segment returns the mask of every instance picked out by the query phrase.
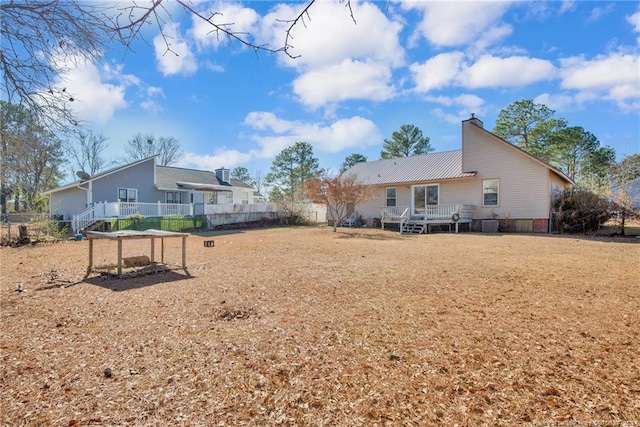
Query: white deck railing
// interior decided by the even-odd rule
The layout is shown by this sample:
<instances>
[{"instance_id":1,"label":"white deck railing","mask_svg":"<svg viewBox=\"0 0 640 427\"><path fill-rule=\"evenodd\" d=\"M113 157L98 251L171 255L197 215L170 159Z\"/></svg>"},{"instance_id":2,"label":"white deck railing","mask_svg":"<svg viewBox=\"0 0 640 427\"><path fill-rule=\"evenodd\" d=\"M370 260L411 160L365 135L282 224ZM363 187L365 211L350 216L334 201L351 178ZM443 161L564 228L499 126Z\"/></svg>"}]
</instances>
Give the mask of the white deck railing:
<instances>
[{"instance_id":1,"label":"white deck railing","mask_svg":"<svg viewBox=\"0 0 640 427\"><path fill-rule=\"evenodd\" d=\"M381 207L381 223L384 230L384 223L399 223L401 228L405 222L412 221L426 223L471 223L475 206L472 205L458 204L444 204L440 205L426 206L424 213L409 215L409 208L404 206L386 207Z\"/></svg>"},{"instance_id":2,"label":"white deck railing","mask_svg":"<svg viewBox=\"0 0 640 427\"><path fill-rule=\"evenodd\" d=\"M427 206L423 215L416 215L415 219L430 222L471 222L474 208L475 207L471 205L448 204ZM457 215L457 221L454 219L454 215Z\"/></svg>"},{"instance_id":3,"label":"white deck railing","mask_svg":"<svg viewBox=\"0 0 640 427\"><path fill-rule=\"evenodd\" d=\"M84 229L101 219L121 217L125 217L138 214L147 217L152 217L174 215L193 215L193 204L150 203L130 202L105 202L101 203L97 203L86 211L78 215L74 215L72 219L72 228L74 233Z\"/></svg>"},{"instance_id":4,"label":"white deck railing","mask_svg":"<svg viewBox=\"0 0 640 427\"><path fill-rule=\"evenodd\" d=\"M399 223L401 228L409 218L409 207L405 206L388 206L384 207L381 207L381 224L383 231L385 223Z\"/></svg>"}]
</instances>

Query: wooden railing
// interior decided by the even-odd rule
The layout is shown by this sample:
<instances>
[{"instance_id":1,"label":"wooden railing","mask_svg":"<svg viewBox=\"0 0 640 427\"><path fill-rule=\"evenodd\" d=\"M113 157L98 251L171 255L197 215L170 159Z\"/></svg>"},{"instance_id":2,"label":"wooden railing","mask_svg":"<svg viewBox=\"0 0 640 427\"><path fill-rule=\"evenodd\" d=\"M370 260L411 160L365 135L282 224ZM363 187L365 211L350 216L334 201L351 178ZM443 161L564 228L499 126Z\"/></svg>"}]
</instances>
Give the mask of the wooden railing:
<instances>
[{"instance_id":1,"label":"wooden railing","mask_svg":"<svg viewBox=\"0 0 640 427\"><path fill-rule=\"evenodd\" d=\"M426 206L424 213L409 215L409 207L404 206L388 207L381 207L381 223L383 230L385 223L399 223L401 231L403 226L407 221L429 224L427 223L456 224L456 232L458 223L471 223L475 206L471 205L459 204L443 204L441 205Z\"/></svg>"},{"instance_id":2,"label":"wooden railing","mask_svg":"<svg viewBox=\"0 0 640 427\"><path fill-rule=\"evenodd\" d=\"M423 219L426 221L442 222L471 222L474 208L473 205L445 204L441 205L426 206L423 218L417 218L418 220ZM457 221L454 219L454 215L457 215Z\"/></svg>"},{"instance_id":3,"label":"wooden railing","mask_svg":"<svg viewBox=\"0 0 640 427\"><path fill-rule=\"evenodd\" d=\"M409 206L386 206L381 208L381 224L383 231L385 223L399 223L401 228L405 222L409 219Z\"/></svg>"}]
</instances>

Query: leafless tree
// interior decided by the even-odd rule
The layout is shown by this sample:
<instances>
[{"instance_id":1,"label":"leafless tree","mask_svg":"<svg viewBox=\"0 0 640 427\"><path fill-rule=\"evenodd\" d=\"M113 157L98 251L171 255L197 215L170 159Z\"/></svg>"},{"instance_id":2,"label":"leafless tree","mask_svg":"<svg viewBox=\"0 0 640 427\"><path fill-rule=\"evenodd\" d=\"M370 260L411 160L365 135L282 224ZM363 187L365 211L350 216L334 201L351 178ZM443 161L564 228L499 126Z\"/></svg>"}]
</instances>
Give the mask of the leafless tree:
<instances>
[{"instance_id":1,"label":"leafless tree","mask_svg":"<svg viewBox=\"0 0 640 427\"><path fill-rule=\"evenodd\" d=\"M107 143L108 138L102 134L95 134L91 131L85 132L81 131L77 133L77 140L75 145L71 145L68 149L73 159L73 166L76 171L82 171L92 175L98 173L109 165L109 161L103 157L103 153L108 147Z\"/></svg>"},{"instance_id":2,"label":"leafless tree","mask_svg":"<svg viewBox=\"0 0 640 427\"><path fill-rule=\"evenodd\" d=\"M306 22L310 20L310 11L316 0L307 0L296 16L277 20L287 25L282 46L270 46L266 44L261 44L253 40L251 34L234 30L234 23L220 23L221 13L214 11L203 12L201 6L196 6L192 0L174 0L186 12L206 22L211 26L211 32L220 40L225 38L231 42L237 42L252 49L257 53L261 51L271 53L283 52L292 58L299 57L291 52L292 30L299 25L306 26ZM165 7L164 0L149 0L145 2L134 2L118 9L118 13L112 20L112 25L119 40L125 46L130 47L135 40L140 38L142 29L147 25L152 25L156 26L164 40L168 52L174 53L171 49L170 37L164 31L165 25L172 20L171 12ZM346 6L355 24L355 19L350 0L338 0Z\"/></svg>"},{"instance_id":3,"label":"leafless tree","mask_svg":"<svg viewBox=\"0 0 640 427\"><path fill-rule=\"evenodd\" d=\"M326 205L328 214L333 220L333 231L336 232L338 225L351 214L357 205L368 201L372 195L372 187L360 180L356 174L342 174L336 177L330 177L325 174L323 176L314 179L306 184L305 188L307 193L307 197L315 202Z\"/></svg>"},{"instance_id":4,"label":"leafless tree","mask_svg":"<svg viewBox=\"0 0 640 427\"><path fill-rule=\"evenodd\" d=\"M124 148L127 155L127 160L132 161L143 159L156 155L158 156L158 163L163 166L174 164L181 160L184 154L177 139L173 137L161 137L157 139L152 135L146 135L138 134L128 141L128 145Z\"/></svg>"},{"instance_id":5,"label":"leafless tree","mask_svg":"<svg viewBox=\"0 0 640 427\"><path fill-rule=\"evenodd\" d=\"M67 88L61 78L65 72L83 61L93 61L99 58L110 31L108 21L104 19L104 9L94 3L77 0L60 1L56 0L9 0L0 3L0 37L2 41L0 56L3 90L9 103L21 105L32 113L38 122L49 128L64 129L77 122L69 104L75 100L72 88Z\"/></svg>"},{"instance_id":6,"label":"leafless tree","mask_svg":"<svg viewBox=\"0 0 640 427\"><path fill-rule=\"evenodd\" d=\"M81 0L5 0L0 3L0 38L2 42L0 53L0 69L2 73L2 88L9 103L21 105L31 112L41 124L55 130L67 130L77 124L77 120L69 104L82 94L75 94L72 87L68 89L63 79L65 72L86 61L94 62L100 59L107 42L116 38L126 49L131 49L134 41L142 38L142 29L150 26L156 26L164 40L168 52L172 52L170 36L165 32L166 24L174 20L164 0L140 0L113 5L108 2L100 3ZM254 50L274 53L283 52L294 59L291 30L300 24L306 26L314 0L305 2L296 16L279 20L287 26L282 46L271 46L254 41L250 34L234 30L234 23L219 23L221 14L215 11L203 12L205 4L187 0L174 0L182 10L208 23L216 36L240 43ZM337 0L344 2L354 20L350 0Z\"/></svg>"},{"instance_id":7,"label":"leafless tree","mask_svg":"<svg viewBox=\"0 0 640 427\"><path fill-rule=\"evenodd\" d=\"M262 170L259 169L254 171L251 177L253 186L256 190L259 193L263 196L266 196L264 192L265 190L265 178L264 174Z\"/></svg>"}]
</instances>

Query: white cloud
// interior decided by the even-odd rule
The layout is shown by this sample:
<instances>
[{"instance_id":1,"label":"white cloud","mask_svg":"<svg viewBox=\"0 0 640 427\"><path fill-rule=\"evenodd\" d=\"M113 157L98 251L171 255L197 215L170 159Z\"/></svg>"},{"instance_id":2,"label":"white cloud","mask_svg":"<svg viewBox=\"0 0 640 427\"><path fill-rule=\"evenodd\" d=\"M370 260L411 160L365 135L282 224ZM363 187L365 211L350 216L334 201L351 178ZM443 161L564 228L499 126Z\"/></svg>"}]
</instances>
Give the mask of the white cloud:
<instances>
[{"instance_id":1,"label":"white cloud","mask_svg":"<svg viewBox=\"0 0 640 427\"><path fill-rule=\"evenodd\" d=\"M215 149L214 155L202 155L190 152L187 152L181 160L178 165L182 167L188 167L203 170L208 170L212 171L221 167L231 168L250 161L254 156L250 153L242 153L236 150L228 150L224 148Z\"/></svg>"},{"instance_id":2,"label":"white cloud","mask_svg":"<svg viewBox=\"0 0 640 427\"><path fill-rule=\"evenodd\" d=\"M479 113L478 109L479 110L484 103L483 99L475 95L471 94L464 94L454 97L443 96L433 97L426 97L425 100L437 103L446 106L457 106L462 107L470 112Z\"/></svg>"},{"instance_id":3,"label":"white cloud","mask_svg":"<svg viewBox=\"0 0 640 427\"><path fill-rule=\"evenodd\" d=\"M572 0L564 0L566 1L562 1L561 6L558 12L559 16L567 12L573 11L574 10L576 6L576 2Z\"/></svg>"},{"instance_id":4,"label":"white cloud","mask_svg":"<svg viewBox=\"0 0 640 427\"><path fill-rule=\"evenodd\" d=\"M495 25L482 34L480 37L472 42L470 47L467 52L475 55L482 54L490 46L503 39L512 33L513 29L510 25Z\"/></svg>"},{"instance_id":5,"label":"white cloud","mask_svg":"<svg viewBox=\"0 0 640 427\"><path fill-rule=\"evenodd\" d=\"M210 16L209 21L206 21L196 15L192 15L193 26L191 30L191 34L200 48L211 47L218 48L221 44L225 46L234 40L221 31L217 31L213 24L218 26L233 33L237 33L239 37L247 38L252 41L251 35L254 31L257 23L259 19L259 15L251 8L247 8L237 4L219 2L210 7L215 13L212 17L210 12L203 12L204 16Z\"/></svg>"},{"instance_id":6,"label":"white cloud","mask_svg":"<svg viewBox=\"0 0 640 427\"><path fill-rule=\"evenodd\" d=\"M603 17L613 12L615 6L613 3L609 3L602 7L596 7L592 9L590 15L586 20L587 23L595 22L599 20Z\"/></svg>"},{"instance_id":7,"label":"white cloud","mask_svg":"<svg viewBox=\"0 0 640 427\"><path fill-rule=\"evenodd\" d=\"M484 107L484 100L476 95L470 94L462 94L455 97L440 96L436 97L425 97L426 101L435 103L455 109L455 113L446 112L441 108L435 108L433 111L434 115L449 123L458 124L463 120L468 118L472 113L480 116L484 115L486 111Z\"/></svg>"},{"instance_id":8,"label":"white cloud","mask_svg":"<svg viewBox=\"0 0 640 427\"><path fill-rule=\"evenodd\" d=\"M390 83L391 77L391 72L387 65L368 61L363 62L346 59L341 64L330 66L305 73L293 81L293 90L303 104L313 107L319 107L327 104L350 99L365 99L373 101L381 101L389 99L394 95L395 89Z\"/></svg>"},{"instance_id":9,"label":"white cloud","mask_svg":"<svg viewBox=\"0 0 640 427\"><path fill-rule=\"evenodd\" d=\"M627 22L633 26L633 31L636 32L640 32L640 11L626 17Z\"/></svg>"},{"instance_id":10,"label":"white cloud","mask_svg":"<svg viewBox=\"0 0 640 427\"><path fill-rule=\"evenodd\" d=\"M379 131L374 123L367 119L357 116L345 119L340 119L328 124L322 123L305 123L297 121L289 121L278 118L275 114L264 112L251 112L245 119L244 124L257 131L251 138L260 145L257 155L263 158L271 158L288 146L298 141L305 141L311 144L320 152L336 153L348 148L362 147L379 143L381 139Z\"/></svg>"},{"instance_id":11,"label":"white cloud","mask_svg":"<svg viewBox=\"0 0 640 427\"><path fill-rule=\"evenodd\" d=\"M301 125L300 123L295 121L287 121L283 119L279 119L274 113L268 112L251 112L245 117L244 124L254 129L263 131L267 130L278 133L285 133Z\"/></svg>"},{"instance_id":12,"label":"white cloud","mask_svg":"<svg viewBox=\"0 0 640 427\"><path fill-rule=\"evenodd\" d=\"M356 116L327 123L308 123L284 120L269 112L251 112L246 117L243 124L250 129L249 138L257 144L256 149L250 149L244 152L224 147L216 149L213 154L207 154L203 155L190 152L185 154L179 166L210 170L224 166L229 168L258 159L270 159L274 157L287 147L299 141L309 142L317 153L336 153L346 149L359 148L378 144L382 140L382 136L374 123L369 120Z\"/></svg>"},{"instance_id":13,"label":"white cloud","mask_svg":"<svg viewBox=\"0 0 640 427\"><path fill-rule=\"evenodd\" d=\"M208 61L204 63L205 68L213 72L217 73L221 73L225 72L224 66L217 64Z\"/></svg>"},{"instance_id":14,"label":"white cloud","mask_svg":"<svg viewBox=\"0 0 640 427\"><path fill-rule=\"evenodd\" d=\"M556 74L556 70L552 63L546 60L521 56L515 56L504 58L497 57L489 55L484 55L479 60L469 67L465 69L458 78L460 85L469 88L498 87L515 87L528 85L537 82L554 78Z\"/></svg>"},{"instance_id":15,"label":"white cloud","mask_svg":"<svg viewBox=\"0 0 640 427\"><path fill-rule=\"evenodd\" d=\"M277 57L281 65L295 69L300 75L293 82L293 91L301 103L312 108L324 107L328 115L335 111L335 103L351 99L362 99L381 102L394 96L395 90L391 82L392 69L404 65L404 50L399 40L399 34L402 28L401 24L390 19L373 3L352 2L355 24L343 2L316 2L306 16L291 30L290 54L298 57L293 59L283 54ZM303 5L280 4L273 8L263 19L259 38L269 41L271 47L281 47L285 42L286 29L290 24L283 24L282 20L293 19L299 14Z\"/></svg>"},{"instance_id":16,"label":"white cloud","mask_svg":"<svg viewBox=\"0 0 640 427\"><path fill-rule=\"evenodd\" d=\"M459 125L461 121L469 118L469 113L463 113L459 112L455 113L451 113L447 112L440 108L436 108L431 111L435 116L448 123Z\"/></svg>"},{"instance_id":17,"label":"white cloud","mask_svg":"<svg viewBox=\"0 0 640 427\"><path fill-rule=\"evenodd\" d=\"M387 64L392 67L404 65L404 50L399 40L399 33L402 28L401 24L391 20L373 3L351 2L356 23L352 19L344 3L323 1L315 3L307 15L292 29L290 43L292 47L290 53L298 58L292 59L283 54L278 57L287 66L299 69L314 69L342 63L345 59L364 60ZM271 46L279 47L284 44L285 32L289 25L280 21L295 18L300 12L302 5L294 6L279 4L262 19L261 38L269 41Z\"/></svg>"},{"instance_id":18,"label":"white cloud","mask_svg":"<svg viewBox=\"0 0 640 427\"><path fill-rule=\"evenodd\" d=\"M402 1L403 7L408 10L416 9L422 12L423 18L416 31L431 43L437 46L445 46L449 47L470 44L486 36L493 41L497 41L496 36L503 37L511 32L510 27L500 23L500 19L510 6L510 2L503 1L495 2L456 2L434 1L428 2ZM492 29L496 27L504 27L499 32Z\"/></svg>"},{"instance_id":19,"label":"white cloud","mask_svg":"<svg viewBox=\"0 0 640 427\"><path fill-rule=\"evenodd\" d=\"M633 31L637 33L640 33L640 11L626 17L627 22L633 26ZM638 45L640 45L640 37L638 37L637 40Z\"/></svg>"},{"instance_id":20,"label":"white cloud","mask_svg":"<svg viewBox=\"0 0 640 427\"><path fill-rule=\"evenodd\" d=\"M65 92L74 99L71 106L77 118L83 121L99 122L103 123L109 120L117 110L126 108L128 104L125 98L126 88L131 85L140 83L136 76L121 74L121 68L115 68L105 65L100 68L83 58L77 58L71 62L75 64L75 68L68 69L60 78L60 85L66 88Z\"/></svg>"},{"instance_id":21,"label":"white cloud","mask_svg":"<svg viewBox=\"0 0 640 427\"><path fill-rule=\"evenodd\" d=\"M196 60L187 43L182 37L178 23L171 23L163 27L163 34L157 34L153 40L154 47L159 69L165 76L178 74L185 75L190 75L196 72L198 67Z\"/></svg>"},{"instance_id":22,"label":"white cloud","mask_svg":"<svg viewBox=\"0 0 640 427\"><path fill-rule=\"evenodd\" d=\"M579 102L574 96L566 94L557 94L543 93L534 98L534 102L537 104L542 104L556 111L560 112L564 112L573 111L580 108Z\"/></svg>"},{"instance_id":23,"label":"white cloud","mask_svg":"<svg viewBox=\"0 0 640 427\"><path fill-rule=\"evenodd\" d=\"M144 110L152 113L156 113L164 110L164 108L161 104L156 101L157 98L165 98L164 92L162 88L153 86L148 86L140 91L141 95L144 99L140 103L140 107Z\"/></svg>"},{"instance_id":24,"label":"white cloud","mask_svg":"<svg viewBox=\"0 0 640 427\"><path fill-rule=\"evenodd\" d=\"M460 73L462 69L464 54L461 52L449 52L437 55L431 58L422 64L413 64L409 67L413 74L416 85L416 90L423 92L427 92L433 89L439 89L448 86Z\"/></svg>"},{"instance_id":25,"label":"white cloud","mask_svg":"<svg viewBox=\"0 0 640 427\"><path fill-rule=\"evenodd\" d=\"M596 94L605 99L614 101L625 112L637 111L640 101L640 60L640 56L636 54L613 53L607 56L600 55L590 60L581 57L572 57L561 60L561 68L562 88L576 90L580 92L587 92L592 97Z\"/></svg>"},{"instance_id":26,"label":"white cloud","mask_svg":"<svg viewBox=\"0 0 640 427\"><path fill-rule=\"evenodd\" d=\"M428 92L434 89L442 89L449 86L459 86L469 88L502 87L508 87L525 86L536 82L553 78L557 73L555 67L549 61L525 56L512 56L503 58L490 55L485 55L479 58L476 62L469 65L464 60L464 55L460 52L451 52L437 55L422 64L414 64L410 67L416 84L416 90L422 92Z\"/></svg>"}]
</instances>

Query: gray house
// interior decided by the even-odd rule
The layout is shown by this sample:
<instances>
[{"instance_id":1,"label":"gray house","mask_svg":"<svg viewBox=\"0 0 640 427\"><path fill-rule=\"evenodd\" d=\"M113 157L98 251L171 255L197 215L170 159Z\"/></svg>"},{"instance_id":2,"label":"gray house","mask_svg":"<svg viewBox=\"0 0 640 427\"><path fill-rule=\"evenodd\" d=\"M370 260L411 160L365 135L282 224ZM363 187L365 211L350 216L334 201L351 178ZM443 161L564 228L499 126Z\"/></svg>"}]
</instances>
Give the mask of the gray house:
<instances>
[{"instance_id":1,"label":"gray house","mask_svg":"<svg viewBox=\"0 0 640 427\"><path fill-rule=\"evenodd\" d=\"M490 231L549 232L549 221L553 198L573 182L560 170L529 154L485 129L479 119L473 117L462 122L462 149L458 150L357 164L344 173L356 174L360 180L374 187L374 197L368 202L354 207L363 221L375 224L399 223L402 232L428 232L430 228L446 226L457 229L459 223L467 223L471 229Z\"/></svg>"},{"instance_id":2,"label":"gray house","mask_svg":"<svg viewBox=\"0 0 640 427\"><path fill-rule=\"evenodd\" d=\"M262 198L252 187L240 181L230 179L230 169L219 168L215 172L156 165L156 157L154 156L110 169L92 176L82 174L81 180L44 192L50 198L50 213L64 220L71 220L73 231L81 230L101 219L124 217L135 214L147 216L188 215L205 214L205 205L219 205L252 204L261 202Z\"/></svg>"}]
</instances>

